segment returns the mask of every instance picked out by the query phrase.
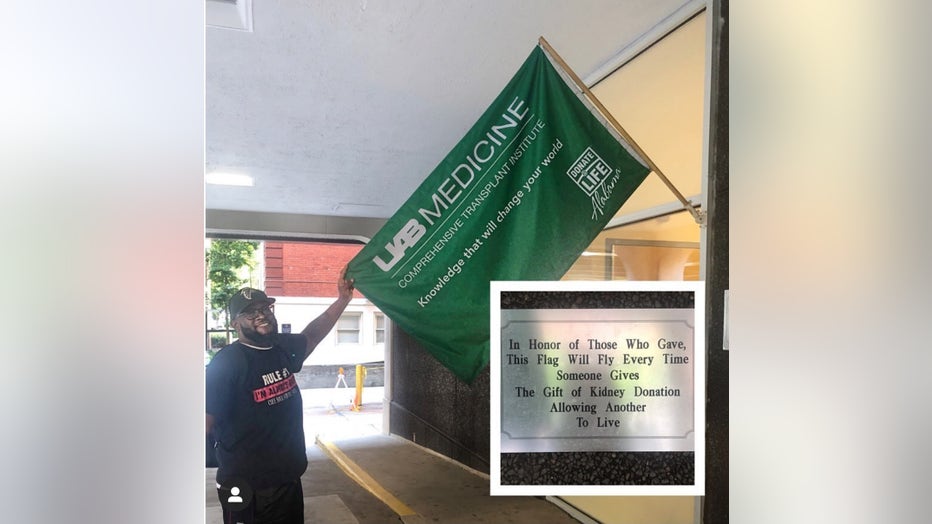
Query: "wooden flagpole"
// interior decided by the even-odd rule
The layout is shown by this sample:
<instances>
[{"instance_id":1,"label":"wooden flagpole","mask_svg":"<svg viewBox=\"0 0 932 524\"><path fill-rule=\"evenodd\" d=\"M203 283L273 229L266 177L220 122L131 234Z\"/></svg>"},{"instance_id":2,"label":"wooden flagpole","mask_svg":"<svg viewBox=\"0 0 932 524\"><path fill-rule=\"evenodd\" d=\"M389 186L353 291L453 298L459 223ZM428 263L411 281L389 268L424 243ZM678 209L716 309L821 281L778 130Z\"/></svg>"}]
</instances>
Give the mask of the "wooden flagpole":
<instances>
[{"instance_id":1,"label":"wooden flagpole","mask_svg":"<svg viewBox=\"0 0 932 524\"><path fill-rule=\"evenodd\" d=\"M611 125L646 162L648 166L664 183L692 216L698 224L704 225L704 220L698 211L677 189L658 167L623 128L561 57L550 45L543 36L539 36L539 43L544 49L570 77L578 87L597 108Z\"/></svg>"}]
</instances>

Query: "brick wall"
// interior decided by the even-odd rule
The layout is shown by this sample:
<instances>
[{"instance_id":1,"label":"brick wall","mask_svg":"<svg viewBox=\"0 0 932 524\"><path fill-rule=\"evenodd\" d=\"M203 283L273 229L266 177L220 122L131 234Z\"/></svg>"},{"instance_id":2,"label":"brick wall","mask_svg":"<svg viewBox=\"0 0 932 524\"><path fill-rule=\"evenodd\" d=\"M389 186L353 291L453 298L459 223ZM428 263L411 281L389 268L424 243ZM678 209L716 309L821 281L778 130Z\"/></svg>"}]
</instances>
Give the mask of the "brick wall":
<instances>
[{"instance_id":1,"label":"brick wall","mask_svg":"<svg viewBox=\"0 0 932 524\"><path fill-rule=\"evenodd\" d=\"M343 268L364 246L357 244L265 242L265 289L267 294L274 296L307 297L336 297L337 293L336 283ZM363 296L356 291L356 298Z\"/></svg>"}]
</instances>

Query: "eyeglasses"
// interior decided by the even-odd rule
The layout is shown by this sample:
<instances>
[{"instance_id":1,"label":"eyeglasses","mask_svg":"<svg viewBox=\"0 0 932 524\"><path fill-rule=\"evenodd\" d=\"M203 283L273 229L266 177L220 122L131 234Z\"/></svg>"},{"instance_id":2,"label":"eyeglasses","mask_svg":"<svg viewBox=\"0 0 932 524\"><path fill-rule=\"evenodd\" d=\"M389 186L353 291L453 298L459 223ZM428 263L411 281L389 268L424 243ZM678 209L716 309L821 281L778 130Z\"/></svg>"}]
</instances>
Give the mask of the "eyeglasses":
<instances>
[{"instance_id":1,"label":"eyeglasses","mask_svg":"<svg viewBox=\"0 0 932 524\"><path fill-rule=\"evenodd\" d=\"M265 317L273 316L274 312L274 305L270 305L262 307L240 313L239 315L251 321L254 320L261 314Z\"/></svg>"}]
</instances>

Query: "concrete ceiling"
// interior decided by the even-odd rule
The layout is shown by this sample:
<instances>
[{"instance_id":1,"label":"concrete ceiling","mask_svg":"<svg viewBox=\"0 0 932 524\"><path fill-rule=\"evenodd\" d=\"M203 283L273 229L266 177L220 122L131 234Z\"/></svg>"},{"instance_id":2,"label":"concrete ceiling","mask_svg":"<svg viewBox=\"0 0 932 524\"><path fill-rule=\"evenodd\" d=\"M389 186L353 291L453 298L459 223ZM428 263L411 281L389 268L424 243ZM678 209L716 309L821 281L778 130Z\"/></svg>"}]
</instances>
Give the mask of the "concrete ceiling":
<instances>
[{"instance_id":1,"label":"concrete ceiling","mask_svg":"<svg viewBox=\"0 0 932 524\"><path fill-rule=\"evenodd\" d=\"M627 48L693 2L678 0L501 0L278 1L262 0L252 3L252 32L208 27L206 35L206 155L206 170L247 174L255 179L254 187L206 186L207 209L378 218L390 217L471 126L517 70L542 35L580 76L590 82Z\"/></svg>"}]
</instances>

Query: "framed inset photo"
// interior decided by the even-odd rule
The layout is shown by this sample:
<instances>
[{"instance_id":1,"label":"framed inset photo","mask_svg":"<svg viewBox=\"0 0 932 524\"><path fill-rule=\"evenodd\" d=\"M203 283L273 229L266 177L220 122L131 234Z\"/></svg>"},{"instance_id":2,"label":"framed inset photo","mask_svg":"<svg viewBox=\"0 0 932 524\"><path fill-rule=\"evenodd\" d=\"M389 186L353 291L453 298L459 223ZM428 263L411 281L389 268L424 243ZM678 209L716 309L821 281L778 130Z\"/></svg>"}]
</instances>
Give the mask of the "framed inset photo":
<instances>
[{"instance_id":1,"label":"framed inset photo","mask_svg":"<svg viewBox=\"0 0 932 524\"><path fill-rule=\"evenodd\" d=\"M491 443L490 477L492 495L564 496L569 495L704 495L704 365L704 282L675 281L522 281L491 283L490 325Z\"/></svg>"}]
</instances>

